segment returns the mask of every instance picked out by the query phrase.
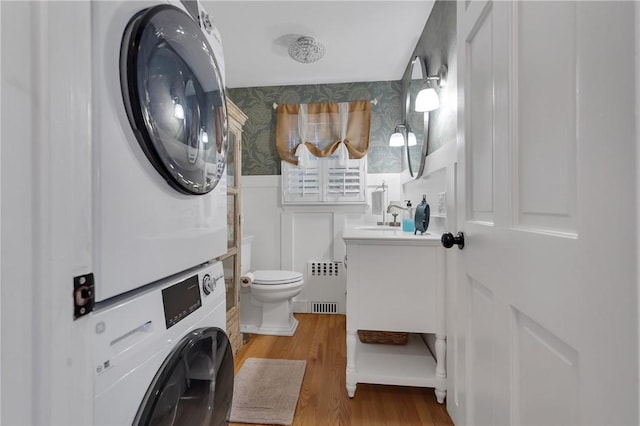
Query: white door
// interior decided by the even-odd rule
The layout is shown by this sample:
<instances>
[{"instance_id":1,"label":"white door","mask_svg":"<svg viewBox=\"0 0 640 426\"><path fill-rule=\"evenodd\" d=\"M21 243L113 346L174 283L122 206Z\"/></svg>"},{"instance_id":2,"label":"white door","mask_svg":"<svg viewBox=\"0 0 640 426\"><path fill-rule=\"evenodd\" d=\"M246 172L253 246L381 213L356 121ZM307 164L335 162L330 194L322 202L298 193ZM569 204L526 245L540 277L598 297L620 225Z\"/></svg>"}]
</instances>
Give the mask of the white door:
<instances>
[{"instance_id":1,"label":"white door","mask_svg":"<svg viewBox=\"0 0 640 426\"><path fill-rule=\"evenodd\" d=\"M453 354L453 385L447 396L451 413L457 424L541 425L554 424L638 424L638 333L636 275L635 134L634 2L504 2L464 1L458 3L459 132L457 222L466 239L463 251L452 247L459 264L454 292L457 302L453 335L448 338Z\"/></svg>"}]
</instances>

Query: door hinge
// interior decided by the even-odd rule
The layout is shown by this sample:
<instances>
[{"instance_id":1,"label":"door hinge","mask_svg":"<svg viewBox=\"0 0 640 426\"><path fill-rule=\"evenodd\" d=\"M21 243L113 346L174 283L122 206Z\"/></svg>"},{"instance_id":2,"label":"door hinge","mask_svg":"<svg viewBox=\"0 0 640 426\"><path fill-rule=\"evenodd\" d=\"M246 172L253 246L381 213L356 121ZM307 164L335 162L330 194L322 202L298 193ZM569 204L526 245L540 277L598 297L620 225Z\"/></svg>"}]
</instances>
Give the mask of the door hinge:
<instances>
[{"instance_id":1,"label":"door hinge","mask_svg":"<svg viewBox=\"0 0 640 426\"><path fill-rule=\"evenodd\" d=\"M73 283L74 289L73 293L74 303L74 320L87 314L92 311L93 311L95 303L94 278L93 273L77 276L73 278Z\"/></svg>"}]
</instances>

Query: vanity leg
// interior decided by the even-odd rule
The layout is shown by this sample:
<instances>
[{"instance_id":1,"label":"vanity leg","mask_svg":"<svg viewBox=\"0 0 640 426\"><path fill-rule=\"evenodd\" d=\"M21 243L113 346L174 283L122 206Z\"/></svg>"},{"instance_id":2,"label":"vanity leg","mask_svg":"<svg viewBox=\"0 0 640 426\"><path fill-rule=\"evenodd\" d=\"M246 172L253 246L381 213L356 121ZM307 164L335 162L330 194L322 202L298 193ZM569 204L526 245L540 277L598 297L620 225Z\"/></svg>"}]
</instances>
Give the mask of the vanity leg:
<instances>
[{"instance_id":1,"label":"vanity leg","mask_svg":"<svg viewBox=\"0 0 640 426\"><path fill-rule=\"evenodd\" d=\"M435 392L438 403L443 404L446 396L446 336L444 335L437 334L435 343L436 353L436 369L435 374L437 383Z\"/></svg>"},{"instance_id":2,"label":"vanity leg","mask_svg":"<svg viewBox=\"0 0 640 426\"><path fill-rule=\"evenodd\" d=\"M356 367L355 362L356 340L356 331L347 331L347 356L346 379L346 387L348 395L351 399L354 397L356 389Z\"/></svg>"}]
</instances>

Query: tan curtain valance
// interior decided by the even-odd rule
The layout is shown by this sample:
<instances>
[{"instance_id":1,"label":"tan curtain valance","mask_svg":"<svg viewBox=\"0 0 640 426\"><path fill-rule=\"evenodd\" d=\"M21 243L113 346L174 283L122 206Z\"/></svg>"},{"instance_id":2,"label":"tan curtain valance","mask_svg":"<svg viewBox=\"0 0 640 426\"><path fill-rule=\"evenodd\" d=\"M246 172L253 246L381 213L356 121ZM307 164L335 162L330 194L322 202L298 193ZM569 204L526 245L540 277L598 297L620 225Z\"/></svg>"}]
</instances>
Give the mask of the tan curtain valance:
<instances>
[{"instance_id":1,"label":"tan curtain valance","mask_svg":"<svg viewBox=\"0 0 640 426\"><path fill-rule=\"evenodd\" d=\"M371 105L369 100L339 103L287 104L278 104L277 115L276 140L277 150L282 160L294 164L299 164L295 154L299 144L304 143L310 153L317 157L324 157L332 155L343 142L349 154L349 158L356 159L362 158L367 152L369 144Z\"/></svg>"}]
</instances>

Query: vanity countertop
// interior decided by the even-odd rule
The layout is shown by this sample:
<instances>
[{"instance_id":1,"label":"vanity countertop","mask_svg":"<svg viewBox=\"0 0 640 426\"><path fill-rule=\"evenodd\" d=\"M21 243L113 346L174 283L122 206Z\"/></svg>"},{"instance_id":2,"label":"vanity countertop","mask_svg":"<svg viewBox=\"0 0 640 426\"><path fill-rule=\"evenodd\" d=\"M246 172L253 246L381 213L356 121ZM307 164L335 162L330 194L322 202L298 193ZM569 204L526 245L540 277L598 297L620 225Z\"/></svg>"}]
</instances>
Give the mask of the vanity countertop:
<instances>
[{"instance_id":1,"label":"vanity countertop","mask_svg":"<svg viewBox=\"0 0 640 426\"><path fill-rule=\"evenodd\" d=\"M353 242L360 241L370 243L380 242L381 243L392 243L397 244L399 243L413 245L440 245L441 234L428 231L422 235L418 232L415 236L413 232L403 232L400 227L396 227L369 225L357 225L345 227L343 238L346 241Z\"/></svg>"}]
</instances>

